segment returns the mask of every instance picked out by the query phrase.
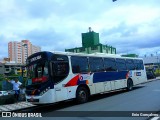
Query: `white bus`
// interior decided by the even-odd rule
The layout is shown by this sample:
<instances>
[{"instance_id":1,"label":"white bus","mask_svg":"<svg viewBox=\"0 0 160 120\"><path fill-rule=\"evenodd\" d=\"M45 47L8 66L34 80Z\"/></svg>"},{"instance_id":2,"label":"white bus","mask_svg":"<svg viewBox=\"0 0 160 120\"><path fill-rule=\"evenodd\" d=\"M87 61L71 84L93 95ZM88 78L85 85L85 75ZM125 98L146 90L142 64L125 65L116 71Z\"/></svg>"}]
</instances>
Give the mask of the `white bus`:
<instances>
[{"instance_id":1,"label":"white bus","mask_svg":"<svg viewBox=\"0 0 160 120\"><path fill-rule=\"evenodd\" d=\"M91 95L107 92L123 88L125 88L130 91L133 87L133 86L147 81L146 72L143 64L143 60L138 58L132 58L122 57L114 55L100 54L85 54L67 53L53 52L49 52L43 51L45 52L39 52L32 55L27 58L27 63L26 67L27 67L28 76L26 90L26 101L31 102L37 104L49 103L53 103L70 99L76 99L78 103L85 103Z\"/></svg>"}]
</instances>

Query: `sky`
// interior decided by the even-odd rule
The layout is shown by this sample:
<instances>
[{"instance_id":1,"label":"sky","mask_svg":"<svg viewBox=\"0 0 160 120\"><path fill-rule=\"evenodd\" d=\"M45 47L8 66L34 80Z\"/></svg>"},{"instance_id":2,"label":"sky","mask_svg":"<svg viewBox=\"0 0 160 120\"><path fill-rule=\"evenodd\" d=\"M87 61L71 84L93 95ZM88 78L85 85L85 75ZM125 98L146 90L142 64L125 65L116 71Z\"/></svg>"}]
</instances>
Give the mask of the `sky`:
<instances>
[{"instance_id":1,"label":"sky","mask_svg":"<svg viewBox=\"0 0 160 120\"><path fill-rule=\"evenodd\" d=\"M8 42L13 41L19 41L27 39L34 45L40 46L43 51L63 51L66 49L82 46L81 39L81 33L88 32L88 28L91 27L93 31L99 33L100 37L100 43L110 45L117 48L117 54L129 54L133 53L141 56L153 54L160 54L160 0L117 0L116 2L112 2L112 0L0 0L0 58L8 57Z\"/></svg>"}]
</instances>

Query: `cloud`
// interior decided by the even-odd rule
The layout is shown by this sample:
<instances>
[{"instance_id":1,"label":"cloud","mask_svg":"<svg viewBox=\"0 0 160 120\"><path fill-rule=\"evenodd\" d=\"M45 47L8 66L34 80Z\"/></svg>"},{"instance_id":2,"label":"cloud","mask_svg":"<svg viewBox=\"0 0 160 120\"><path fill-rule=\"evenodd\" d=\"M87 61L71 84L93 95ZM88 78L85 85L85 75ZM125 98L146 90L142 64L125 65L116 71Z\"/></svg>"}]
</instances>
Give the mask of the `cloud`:
<instances>
[{"instance_id":1,"label":"cloud","mask_svg":"<svg viewBox=\"0 0 160 120\"><path fill-rule=\"evenodd\" d=\"M0 58L8 56L8 50L7 43L10 41L20 41L23 39L28 39L35 45L41 46L42 50L57 50L64 51L65 48L72 48L81 46L81 33L88 32L88 27L92 27L93 31L100 33L100 42L104 44L108 44L113 46L117 48L117 53L131 53L144 54L146 53L160 51L159 46L160 37L159 33L160 29L160 10L159 6L160 2L159 0L119 0L113 3L112 0L107 1L105 0L101 0L97 2L96 0L86 0L80 1L70 0L64 1L66 0L22 0L0 0L0 17L1 21L0 24L1 28L0 33L0 40L2 41L0 45L3 51L0 54Z\"/></svg>"},{"instance_id":2,"label":"cloud","mask_svg":"<svg viewBox=\"0 0 160 120\"><path fill-rule=\"evenodd\" d=\"M4 36L2 35L0 35L0 42L1 40L0 46L1 50L0 51L0 57L2 60L2 57L7 57L8 53L7 51L8 49L8 42L6 41ZM7 49L7 50L6 51L6 49Z\"/></svg>"},{"instance_id":3,"label":"cloud","mask_svg":"<svg viewBox=\"0 0 160 120\"><path fill-rule=\"evenodd\" d=\"M24 36L28 39L30 40L31 38L31 42L34 44L39 45L37 46L42 46L42 50L55 50L64 51L65 48L70 48L71 44L73 46L79 45L79 42L77 45L76 37L73 37L72 39L72 34L68 34L65 30L62 34L62 32L56 32L56 30L52 28L47 28L49 29L35 29L29 32L24 35L22 36Z\"/></svg>"}]
</instances>

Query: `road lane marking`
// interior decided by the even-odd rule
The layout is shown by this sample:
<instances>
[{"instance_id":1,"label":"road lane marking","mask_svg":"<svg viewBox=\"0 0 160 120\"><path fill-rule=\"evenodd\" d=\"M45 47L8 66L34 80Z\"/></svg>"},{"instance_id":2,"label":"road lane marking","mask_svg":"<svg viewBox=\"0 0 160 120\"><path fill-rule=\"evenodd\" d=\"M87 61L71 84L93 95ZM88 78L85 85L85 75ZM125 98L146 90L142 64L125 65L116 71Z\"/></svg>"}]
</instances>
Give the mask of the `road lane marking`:
<instances>
[{"instance_id":1,"label":"road lane marking","mask_svg":"<svg viewBox=\"0 0 160 120\"><path fill-rule=\"evenodd\" d=\"M158 120L160 117L155 117L150 120Z\"/></svg>"},{"instance_id":2,"label":"road lane marking","mask_svg":"<svg viewBox=\"0 0 160 120\"><path fill-rule=\"evenodd\" d=\"M152 91L159 92L160 92L160 89L156 89Z\"/></svg>"},{"instance_id":3,"label":"road lane marking","mask_svg":"<svg viewBox=\"0 0 160 120\"><path fill-rule=\"evenodd\" d=\"M7 105L0 105L0 112L7 111L12 111L21 109L37 106L30 103L24 102L18 102L20 103L16 103Z\"/></svg>"}]
</instances>

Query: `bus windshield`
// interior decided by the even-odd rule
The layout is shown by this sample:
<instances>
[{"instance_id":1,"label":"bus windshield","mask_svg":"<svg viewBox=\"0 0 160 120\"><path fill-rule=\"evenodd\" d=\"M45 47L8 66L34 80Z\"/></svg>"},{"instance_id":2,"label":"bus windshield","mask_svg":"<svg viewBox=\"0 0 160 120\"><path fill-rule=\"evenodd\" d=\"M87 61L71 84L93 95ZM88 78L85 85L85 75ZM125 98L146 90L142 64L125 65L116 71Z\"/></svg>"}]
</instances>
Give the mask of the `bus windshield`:
<instances>
[{"instance_id":1,"label":"bus windshield","mask_svg":"<svg viewBox=\"0 0 160 120\"><path fill-rule=\"evenodd\" d=\"M27 69L28 73L27 72L28 79L27 84L29 85L33 84L40 83L47 81L48 77L48 62L46 61L42 61L44 60L37 62L28 66L27 67L28 71Z\"/></svg>"}]
</instances>

